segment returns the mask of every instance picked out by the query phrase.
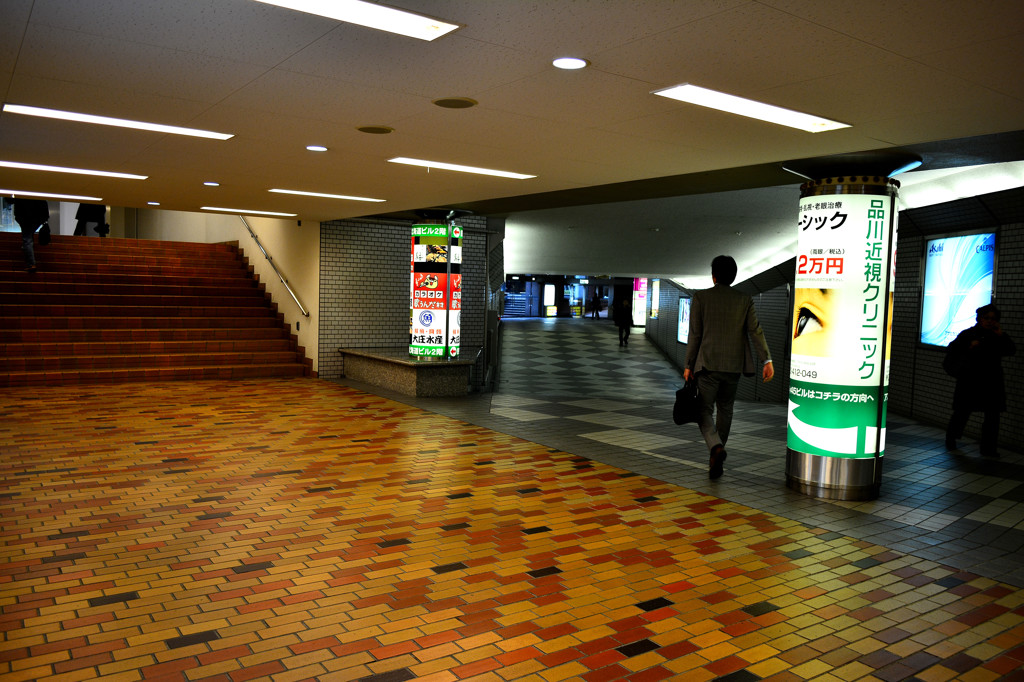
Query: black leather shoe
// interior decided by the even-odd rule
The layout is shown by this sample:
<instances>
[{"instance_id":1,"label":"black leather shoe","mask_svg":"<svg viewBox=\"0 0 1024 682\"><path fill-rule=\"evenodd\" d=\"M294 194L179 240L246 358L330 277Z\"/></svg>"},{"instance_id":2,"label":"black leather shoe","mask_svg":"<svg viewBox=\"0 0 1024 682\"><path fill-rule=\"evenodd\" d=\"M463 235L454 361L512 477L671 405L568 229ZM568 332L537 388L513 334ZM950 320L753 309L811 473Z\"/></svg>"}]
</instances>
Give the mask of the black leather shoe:
<instances>
[{"instance_id":1,"label":"black leather shoe","mask_svg":"<svg viewBox=\"0 0 1024 682\"><path fill-rule=\"evenodd\" d=\"M724 463L727 457L727 453L723 446L717 445L712 449L710 457L709 477L714 480L720 478L724 472Z\"/></svg>"}]
</instances>

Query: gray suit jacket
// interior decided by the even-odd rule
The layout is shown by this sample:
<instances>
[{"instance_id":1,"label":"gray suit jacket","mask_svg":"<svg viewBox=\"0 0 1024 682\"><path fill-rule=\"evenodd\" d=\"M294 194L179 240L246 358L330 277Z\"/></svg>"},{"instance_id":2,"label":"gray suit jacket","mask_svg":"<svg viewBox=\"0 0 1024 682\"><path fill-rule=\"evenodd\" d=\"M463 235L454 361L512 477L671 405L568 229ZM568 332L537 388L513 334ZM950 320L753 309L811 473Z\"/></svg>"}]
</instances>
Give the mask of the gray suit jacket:
<instances>
[{"instance_id":1,"label":"gray suit jacket","mask_svg":"<svg viewBox=\"0 0 1024 682\"><path fill-rule=\"evenodd\" d=\"M770 359L770 353L755 311L751 297L726 285L717 284L712 288L695 292L692 298L689 337L685 366L696 373L702 370L742 373L748 376L754 375L756 369L751 357L750 348L751 342L760 362L758 368Z\"/></svg>"}]
</instances>

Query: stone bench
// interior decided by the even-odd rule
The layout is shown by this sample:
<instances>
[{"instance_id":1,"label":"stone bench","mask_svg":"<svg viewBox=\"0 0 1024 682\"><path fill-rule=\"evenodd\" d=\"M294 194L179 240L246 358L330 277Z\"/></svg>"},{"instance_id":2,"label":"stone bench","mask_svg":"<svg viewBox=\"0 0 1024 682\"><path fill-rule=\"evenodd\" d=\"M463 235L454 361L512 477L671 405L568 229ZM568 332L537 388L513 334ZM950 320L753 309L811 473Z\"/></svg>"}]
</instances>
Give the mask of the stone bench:
<instances>
[{"instance_id":1,"label":"stone bench","mask_svg":"<svg viewBox=\"0 0 1024 682\"><path fill-rule=\"evenodd\" d=\"M343 376L359 382L387 389L405 395L417 397L449 397L467 395L470 373L481 352L480 348L461 348L459 359L421 358L409 355L407 347L394 348L345 348L339 349L344 361Z\"/></svg>"}]
</instances>

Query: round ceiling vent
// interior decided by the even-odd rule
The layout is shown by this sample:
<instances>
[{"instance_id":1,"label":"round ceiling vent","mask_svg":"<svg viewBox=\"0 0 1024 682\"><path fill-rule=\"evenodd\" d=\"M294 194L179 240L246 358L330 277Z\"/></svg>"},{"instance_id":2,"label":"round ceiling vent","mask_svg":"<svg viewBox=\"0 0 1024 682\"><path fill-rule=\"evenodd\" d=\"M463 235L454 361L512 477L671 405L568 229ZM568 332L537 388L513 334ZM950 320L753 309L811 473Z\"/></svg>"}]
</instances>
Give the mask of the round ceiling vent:
<instances>
[{"instance_id":1,"label":"round ceiling vent","mask_svg":"<svg viewBox=\"0 0 1024 682\"><path fill-rule=\"evenodd\" d=\"M451 98L445 98L434 100L433 103L437 106L444 108L455 109L463 109L472 107L478 105L477 101L470 98L460 97L453 97Z\"/></svg>"}]
</instances>

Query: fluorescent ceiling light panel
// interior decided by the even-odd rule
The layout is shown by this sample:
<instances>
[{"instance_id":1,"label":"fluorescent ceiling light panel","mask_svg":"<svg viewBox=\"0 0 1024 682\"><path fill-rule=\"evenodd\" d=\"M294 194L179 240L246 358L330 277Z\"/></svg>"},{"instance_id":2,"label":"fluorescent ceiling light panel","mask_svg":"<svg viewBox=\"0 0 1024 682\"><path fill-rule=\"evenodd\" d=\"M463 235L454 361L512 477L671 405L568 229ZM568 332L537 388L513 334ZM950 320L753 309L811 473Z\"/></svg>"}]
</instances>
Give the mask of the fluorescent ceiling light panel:
<instances>
[{"instance_id":1,"label":"fluorescent ceiling light panel","mask_svg":"<svg viewBox=\"0 0 1024 682\"><path fill-rule=\"evenodd\" d=\"M682 84L651 92L654 94L673 99L794 128L814 133L850 127L850 125L770 105L689 84Z\"/></svg>"},{"instance_id":2,"label":"fluorescent ceiling light panel","mask_svg":"<svg viewBox=\"0 0 1024 682\"><path fill-rule=\"evenodd\" d=\"M0 167L4 167L25 170L31 170L89 175L125 179L130 179L145 180L148 176L105 171L54 166L6 161L0 161Z\"/></svg>"},{"instance_id":3,"label":"fluorescent ceiling light panel","mask_svg":"<svg viewBox=\"0 0 1024 682\"><path fill-rule=\"evenodd\" d=\"M28 115L46 118L127 128L141 130L206 138L222 140L228 140L235 135L197 129L174 126L72 112L13 104L4 104L3 112Z\"/></svg>"},{"instance_id":4,"label":"fluorescent ceiling light panel","mask_svg":"<svg viewBox=\"0 0 1024 682\"><path fill-rule=\"evenodd\" d=\"M256 0L263 3L303 12L401 35L431 41L459 28L459 26L420 15L361 0Z\"/></svg>"},{"instance_id":5,"label":"fluorescent ceiling light panel","mask_svg":"<svg viewBox=\"0 0 1024 682\"><path fill-rule=\"evenodd\" d=\"M504 171L496 170L432 161L402 157L398 157L387 160L390 162L431 168L487 175L515 179L527 179L536 177L537 176Z\"/></svg>"},{"instance_id":6,"label":"fluorescent ceiling light panel","mask_svg":"<svg viewBox=\"0 0 1024 682\"><path fill-rule=\"evenodd\" d=\"M104 200L99 197L84 196L64 194L4 189L0 189L0 195L11 195L16 196L61 199L77 201L99 202Z\"/></svg>"},{"instance_id":7,"label":"fluorescent ceiling light panel","mask_svg":"<svg viewBox=\"0 0 1024 682\"><path fill-rule=\"evenodd\" d=\"M268 190L270 192L306 196L346 200L369 202L384 202L387 200L352 196L296 190L292 190L275 188Z\"/></svg>"},{"instance_id":8,"label":"fluorescent ceiling light panel","mask_svg":"<svg viewBox=\"0 0 1024 682\"><path fill-rule=\"evenodd\" d=\"M243 215L261 215L285 217L294 217L298 214L292 213L275 212L243 209L218 207L204 206L200 210L223 212Z\"/></svg>"}]
</instances>

